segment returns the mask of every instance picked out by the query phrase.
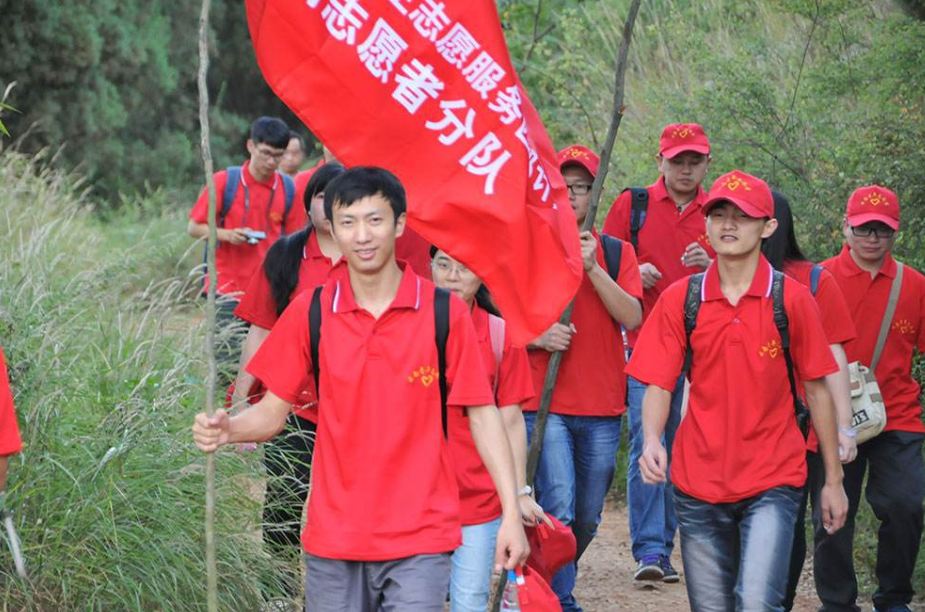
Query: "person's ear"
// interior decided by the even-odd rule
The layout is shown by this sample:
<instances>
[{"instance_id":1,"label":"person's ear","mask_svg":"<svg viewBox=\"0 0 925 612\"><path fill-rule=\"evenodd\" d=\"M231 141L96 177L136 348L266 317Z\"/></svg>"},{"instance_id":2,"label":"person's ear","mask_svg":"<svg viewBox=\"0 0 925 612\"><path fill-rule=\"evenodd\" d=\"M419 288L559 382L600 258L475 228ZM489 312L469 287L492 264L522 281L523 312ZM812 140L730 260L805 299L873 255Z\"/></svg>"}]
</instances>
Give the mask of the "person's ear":
<instances>
[{"instance_id":1,"label":"person's ear","mask_svg":"<svg viewBox=\"0 0 925 612\"><path fill-rule=\"evenodd\" d=\"M396 238L400 237L403 233L406 226L406 221L407 217L406 213L402 213L398 218L395 223L396 233Z\"/></svg>"},{"instance_id":2,"label":"person's ear","mask_svg":"<svg viewBox=\"0 0 925 612\"><path fill-rule=\"evenodd\" d=\"M778 227L778 223L777 219L772 218L766 222L761 236L763 239L768 238L775 232Z\"/></svg>"}]
</instances>

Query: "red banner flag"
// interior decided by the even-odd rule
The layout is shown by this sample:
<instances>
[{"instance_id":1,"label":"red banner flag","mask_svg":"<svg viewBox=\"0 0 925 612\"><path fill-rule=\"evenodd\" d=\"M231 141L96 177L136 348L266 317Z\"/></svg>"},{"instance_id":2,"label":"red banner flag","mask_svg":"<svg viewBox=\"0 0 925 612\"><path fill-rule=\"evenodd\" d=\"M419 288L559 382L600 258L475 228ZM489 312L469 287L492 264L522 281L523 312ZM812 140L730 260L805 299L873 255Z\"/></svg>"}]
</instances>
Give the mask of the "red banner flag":
<instances>
[{"instance_id":1,"label":"red banner flag","mask_svg":"<svg viewBox=\"0 0 925 612\"><path fill-rule=\"evenodd\" d=\"M246 0L249 25L258 63L270 87L346 166L373 165L387 168L398 176L407 190L409 224L421 235L467 265L486 283L506 318L514 341L522 345L544 332L559 316L580 286L582 267L576 222L556 160L556 152L511 63L493 0Z\"/></svg>"}]
</instances>

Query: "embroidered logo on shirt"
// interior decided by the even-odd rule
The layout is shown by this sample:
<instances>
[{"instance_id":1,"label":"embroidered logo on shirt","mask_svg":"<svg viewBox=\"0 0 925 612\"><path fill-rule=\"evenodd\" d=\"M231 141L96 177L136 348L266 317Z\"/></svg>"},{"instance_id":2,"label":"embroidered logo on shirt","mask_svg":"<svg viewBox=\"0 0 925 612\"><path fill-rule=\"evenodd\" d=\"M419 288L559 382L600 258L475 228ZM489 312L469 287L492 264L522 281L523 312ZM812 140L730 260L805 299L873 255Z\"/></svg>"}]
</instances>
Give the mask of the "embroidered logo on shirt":
<instances>
[{"instance_id":1,"label":"embroidered logo on shirt","mask_svg":"<svg viewBox=\"0 0 925 612\"><path fill-rule=\"evenodd\" d=\"M914 324L910 321L906 319L900 319L895 321L891 327L891 329L897 331L901 334L914 334L916 330Z\"/></svg>"},{"instance_id":2,"label":"embroidered logo on shirt","mask_svg":"<svg viewBox=\"0 0 925 612\"><path fill-rule=\"evenodd\" d=\"M429 387L440 378L438 369L428 366L421 366L412 372L407 378L408 384L413 384L418 380L425 387Z\"/></svg>"},{"instance_id":3,"label":"embroidered logo on shirt","mask_svg":"<svg viewBox=\"0 0 925 612\"><path fill-rule=\"evenodd\" d=\"M889 202L885 195L877 191L872 191L863 198L861 202L861 206L868 205L876 207L881 206L888 206Z\"/></svg>"},{"instance_id":4,"label":"embroidered logo on shirt","mask_svg":"<svg viewBox=\"0 0 925 612\"><path fill-rule=\"evenodd\" d=\"M672 137L684 139L693 136L694 134L693 130L687 127L679 129L675 128L672 133Z\"/></svg>"},{"instance_id":5,"label":"embroidered logo on shirt","mask_svg":"<svg viewBox=\"0 0 925 612\"><path fill-rule=\"evenodd\" d=\"M759 352L759 356L763 357L767 356L772 359L776 358L782 351L782 347L780 343L776 340L772 340L760 348Z\"/></svg>"},{"instance_id":6,"label":"embroidered logo on shirt","mask_svg":"<svg viewBox=\"0 0 925 612\"><path fill-rule=\"evenodd\" d=\"M726 179L722 185L724 187L730 191L735 191L741 187L746 191L751 191L751 188L746 180L742 177L738 175L731 175Z\"/></svg>"},{"instance_id":7,"label":"embroidered logo on shirt","mask_svg":"<svg viewBox=\"0 0 925 612\"><path fill-rule=\"evenodd\" d=\"M272 222L277 223L282 223L283 219L283 215L280 213L275 211L270 213L269 218Z\"/></svg>"}]
</instances>

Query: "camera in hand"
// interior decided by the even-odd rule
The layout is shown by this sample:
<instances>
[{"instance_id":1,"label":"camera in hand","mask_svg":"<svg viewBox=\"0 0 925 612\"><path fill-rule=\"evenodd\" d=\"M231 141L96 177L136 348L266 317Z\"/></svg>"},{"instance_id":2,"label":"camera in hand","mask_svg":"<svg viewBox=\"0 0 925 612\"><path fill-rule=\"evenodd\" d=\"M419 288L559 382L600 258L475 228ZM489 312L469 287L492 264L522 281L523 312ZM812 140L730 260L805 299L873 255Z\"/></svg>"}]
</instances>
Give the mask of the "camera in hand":
<instances>
[{"instance_id":1,"label":"camera in hand","mask_svg":"<svg viewBox=\"0 0 925 612\"><path fill-rule=\"evenodd\" d=\"M260 241L266 239L266 232L260 231L256 231L252 230L247 232L246 233L247 239L247 243L253 245L257 244Z\"/></svg>"}]
</instances>

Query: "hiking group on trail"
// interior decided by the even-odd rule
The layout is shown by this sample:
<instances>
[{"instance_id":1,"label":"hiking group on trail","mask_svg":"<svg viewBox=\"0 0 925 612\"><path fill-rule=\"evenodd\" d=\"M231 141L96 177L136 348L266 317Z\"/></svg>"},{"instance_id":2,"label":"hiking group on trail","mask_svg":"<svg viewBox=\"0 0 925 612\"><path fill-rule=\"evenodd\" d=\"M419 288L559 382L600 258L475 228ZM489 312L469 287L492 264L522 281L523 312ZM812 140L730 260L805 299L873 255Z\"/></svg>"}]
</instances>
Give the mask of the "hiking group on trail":
<instances>
[{"instance_id":1,"label":"hiking group on trail","mask_svg":"<svg viewBox=\"0 0 925 612\"><path fill-rule=\"evenodd\" d=\"M555 323L525 347L517 347L483 280L453 256L457 244L430 244L408 226L406 192L397 176L377 166L344 167L327 148L319 164L304 172L305 142L280 119L263 117L252 123L245 162L216 173L218 325L232 331L233 341L218 356L238 369L230 379L226 409L194 417L193 440L206 453L230 444L262 443L267 476L262 527L264 545L284 570L264 587L269 606L281 586L309 612L440 611L486 611L494 572L514 570L523 610L582 610L574 592L582 556L595 537L615 471L621 428L629 438L627 501L635 583L680 582L673 545L679 531L684 580L692 610L791 610L808 545L812 546L815 589L824 611L859 610L868 594L860 594L853 564L854 530L862 487L878 521L875 611L906 611L913 597L912 577L922 534L925 473L920 388L912 374L913 353L925 351L925 277L890 255L900 229L900 202L887 186L863 185L846 198L843 251L818 265L807 260L796 241L794 206L759 177L734 169L702 188L713 157L703 126L689 122L664 127L655 159L659 178L651 185L624 189L612 206L601 229L579 232L583 273L569 325ZM584 225L601 160L586 146L562 148L558 159L578 228ZM0 351L0 491L5 483L8 457L22 450L2 355ZM533 486L528 483L527 448L537 428L540 397L552 354L562 352ZM208 235L208 193L204 190L191 211L188 232L197 239ZM808 510L814 537L807 543L804 526Z\"/></svg>"}]
</instances>

